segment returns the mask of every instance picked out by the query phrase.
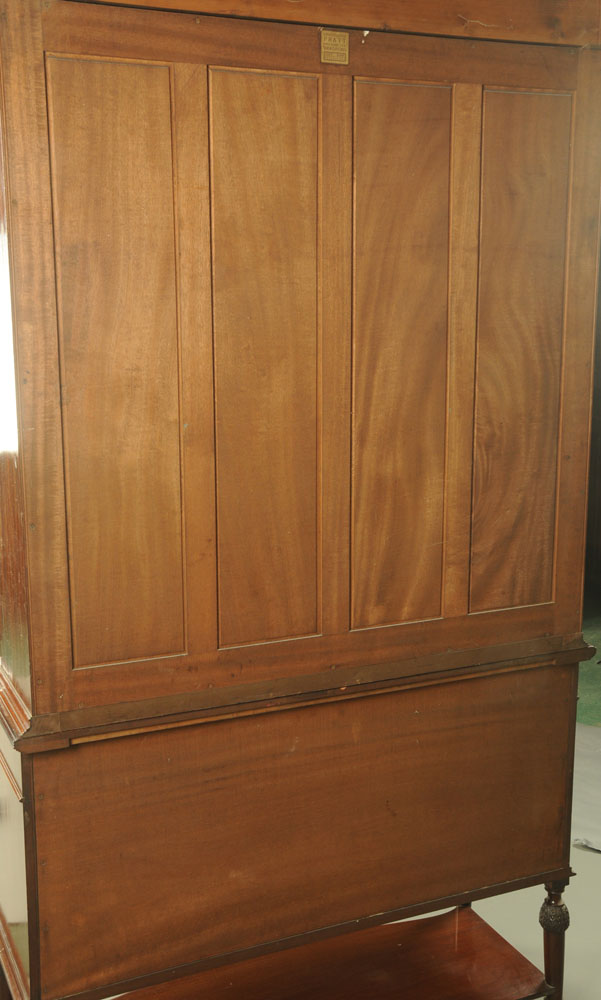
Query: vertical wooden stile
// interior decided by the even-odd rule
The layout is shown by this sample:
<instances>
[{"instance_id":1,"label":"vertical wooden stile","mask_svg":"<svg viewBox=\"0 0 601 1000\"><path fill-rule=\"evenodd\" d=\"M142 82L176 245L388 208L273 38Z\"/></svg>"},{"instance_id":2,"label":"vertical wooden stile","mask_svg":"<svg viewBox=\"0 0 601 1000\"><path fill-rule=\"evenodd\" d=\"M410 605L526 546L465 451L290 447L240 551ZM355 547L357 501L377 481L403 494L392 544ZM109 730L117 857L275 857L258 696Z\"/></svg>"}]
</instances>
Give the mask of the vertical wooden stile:
<instances>
[{"instance_id":1,"label":"vertical wooden stile","mask_svg":"<svg viewBox=\"0 0 601 1000\"><path fill-rule=\"evenodd\" d=\"M1 35L9 196L9 236L14 302L17 397L20 402L21 456L23 472L32 671L36 678L32 694L33 708L39 712L52 711L69 682L72 660L67 559L59 371L45 79L42 55L41 0L29 0L23 3L1 3L2 28ZM18 226L10 226L13 207L18 208Z\"/></svg>"},{"instance_id":2,"label":"vertical wooden stile","mask_svg":"<svg viewBox=\"0 0 601 1000\"><path fill-rule=\"evenodd\" d=\"M447 406L447 441L445 483L445 529L443 579L443 617L462 616L468 612L474 393L476 341L480 203L481 137L482 121L482 87L475 84L454 84L453 96L450 196L449 310Z\"/></svg>"},{"instance_id":3,"label":"vertical wooden stile","mask_svg":"<svg viewBox=\"0 0 601 1000\"><path fill-rule=\"evenodd\" d=\"M181 343L183 498L186 555L187 649L190 654L217 648L215 471L215 453L210 219L208 95L207 66L175 64L174 69L174 127L178 272L178 305Z\"/></svg>"},{"instance_id":4,"label":"vertical wooden stile","mask_svg":"<svg viewBox=\"0 0 601 1000\"><path fill-rule=\"evenodd\" d=\"M565 349L563 375L560 450L560 476L558 486L558 510L570 509L570 517L563 519L559 526L555 563L554 595L561 617L557 625L557 632L574 629L580 621L582 602L583 559L585 540L586 489L575 490L574 485L584 481L589 459L589 437L591 406L590 395L579 388L591 384L594 343L595 310L598 306L596 288L599 258L599 231L601 156L601 131L599 109L601 101L601 52L585 49L580 54L578 89L576 101L573 143L573 184L569 225L567 276L568 297L565 319ZM577 582L574 578L574 554L579 571Z\"/></svg>"},{"instance_id":5,"label":"vertical wooden stile","mask_svg":"<svg viewBox=\"0 0 601 1000\"><path fill-rule=\"evenodd\" d=\"M324 635L345 632L349 627L350 426L351 306L352 148L352 80L348 77L324 74L321 81L322 94L321 141L321 221L320 236L321 369L321 630Z\"/></svg>"}]
</instances>

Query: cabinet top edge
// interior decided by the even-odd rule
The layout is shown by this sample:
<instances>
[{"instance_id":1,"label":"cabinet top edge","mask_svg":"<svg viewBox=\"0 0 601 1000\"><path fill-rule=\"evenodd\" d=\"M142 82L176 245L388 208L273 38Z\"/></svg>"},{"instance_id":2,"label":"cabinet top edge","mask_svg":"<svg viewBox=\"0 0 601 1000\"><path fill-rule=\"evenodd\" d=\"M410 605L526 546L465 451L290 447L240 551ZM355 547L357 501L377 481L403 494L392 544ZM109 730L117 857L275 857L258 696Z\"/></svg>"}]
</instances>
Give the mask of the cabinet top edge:
<instances>
[{"instance_id":1,"label":"cabinet top edge","mask_svg":"<svg viewBox=\"0 0 601 1000\"><path fill-rule=\"evenodd\" d=\"M448 0L332 0L295 0L293 12L289 0L160 0L51 0L51 3L94 3L98 5L150 9L182 13L215 14L226 16L383 31L416 33L476 39L486 39L585 47L601 44L601 6L598 0L538 0L525 5L521 0L507 0L502 5L496 0L468 0L460 5Z\"/></svg>"}]
</instances>

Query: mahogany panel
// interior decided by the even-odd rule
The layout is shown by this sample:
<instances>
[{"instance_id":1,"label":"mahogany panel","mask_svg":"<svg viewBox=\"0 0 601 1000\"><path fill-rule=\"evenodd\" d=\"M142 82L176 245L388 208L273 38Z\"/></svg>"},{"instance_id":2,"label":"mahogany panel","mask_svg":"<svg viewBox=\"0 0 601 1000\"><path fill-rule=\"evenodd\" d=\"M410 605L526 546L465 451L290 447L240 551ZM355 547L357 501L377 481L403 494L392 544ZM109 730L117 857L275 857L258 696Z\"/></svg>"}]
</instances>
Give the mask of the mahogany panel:
<instances>
[{"instance_id":1,"label":"mahogany panel","mask_svg":"<svg viewBox=\"0 0 601 1000\"><path fill-rule=\"evenodd\" d=\"M173 135L174 149L176 222L175 236L178 256L178 304L181 344L182 478L182 511L185 524L185 591L188 655L217 648L217 603L214 398L209 156L208 93L207 67L195 64L176 64L172 68Z\"/></svg>"},{"instance_id":2,"label":"mahogany panel","mask_svg":"<svg viewBox=\"0 0 601 1000\"><path fill-rule=\"evenodd\" d=\"M100 5L58 1L49 7L44 18L45 47L53 52L88 53L165 61L193 62L236 67L255 67L302 72L433 81L494 84L499 86L568 89L576 85L579 50L560 46L548 47L483 41L476 45L471 40L376 32L349 31L349 66L320 63L320 28L294 24L268 23L203 16L111 7L110 12Z\"/></svg>"},{"instance_id":3,"label":"mahogany panel","mask_svg":"<svg viewBox=\"0 0 601 1000\"><path fill-rule=\"evenodd\" d=\"M48 147L48 128L44 68L42 56L41 1L30 0L26 3L2 3L1 43L4 123L6 135L9 246L12 284L16 371L20 421L20 456L23 491L24 530L27 553L31 669L35 679L32 689L33 710L44 711L59 703L58 695L71 664L71 642L68 593L67 556L57 340L56 302Z\"/></svg>"},{"instance_id":4,"label":"mahogany panel","mask_svg":"<svg viewBox=\"0 0 601 1000\"><path fill-rule=\"evenodd\" d=\"M375 928L240 963L128 994L128 1000L196 1000L199 996L216 1000L238 996L248 1000L405 1000L476 1000L531 1000L548 995L552 989L544 983L542 973L524 958L469 907L461 907L446 913L415 921L406 921Z\"/></svg>"},{"instance_id":5,"label":"mahogany panel","mask_svg":"<svg viewBox=\"0 0 601 1000\"><path fill-rule=\"evenodd\" d=\"M443 585L443 614L445 618L468 614L469 592L474 412L474 378L476 351L479 239L482 112L483 87L458 83L453 89L450 199L451 205L449 256L449 297L448 374Z\"/></svg>"},{"instance_id":6,"label":"mahogany panel","mask_svg":"<svg viewBox=\"0 0 601 1000\"><path fill-rule=\"evenodd\" d=\"M352 626L356 628L440 616L444 495L449 215L449 167L451 96L449 88L433 86L408 86L368 80L355 83L355 203L353 365Z\"/></svg>"},{"instance_id":7,"label":"mahogany panel","mask_svg":"<svg viewBox=\"0 0 601 1000\"><path fill-rule=\"evenodd\" d=\"M486 91L484 107L482 187L482 220L475 425L471 584L470 609L475 611L548 602L553 599L561 374L564 321L564 299L572 102L569 95Z\"/></svg>"},{"instance_id":8,"label":"mahogany panel","mask_svg":"<svg viewBox=\"0 0 601 1000\"><path fill-rule=\"evenodd\" d=\"M29 545L34 557L31 582L32 612L39 624L31 641L55 669L39 678L38 705L45 711L172 696L191 690L203 704L211 702L214 686L222 699L229 683L240 698L257 683L264 691L293 692L298 686L323 688L326 676L361 677L370 682L381 676L404 676L413 670L412 659L459 649L472 664L488 659L478 646L498 644L500 633L510 642L532 641L533 637L575 635L580 627L572 571L581 539L582 478L564 474L561 479L562 510L578 512L579 528L569 516L561 519L557 567L564 566L561 603L463 617L461 573L465 575L465 492L461 511L446 476L446 542L457 540L446 553L445 610L456 618L341 634L348 623L348 553L342 540L348 525L347 383L348 317L323 299L321 305L322 454L328 469L337 453L336 487L317 477L324 519L337 523L335 536L323 523L321 539L322 630L329 635L215 650L217 615L214 584L216 578L213 470L212 350L207 285L210 280L207 177L202 153L207 134L203 58L224 65L321 73L324 99L328 85L348 113L350 75L384 74L412 80L456 81L455 96L461 93L463 102L455 105L453 155L463 167L451 176L456 205L461 193L463 168L477 172L472 116L478 105L471 87L492 84L560 90L574 88L578 52L571 49L372 32L351 31L351 62L348 68L319 64L318 32L313 27L256 22L61 2L44 9L45 46L54 51L78 51L127 59L183 59L196 65L172 70L177 183L178 236L183 350L196 357L200 379L190 363L183 366L183 404L196 412L183 432L195 461L183 467L187 541L191 557L186 568L190 643L186 654L108 666L102 670L70 671L63 596L69 591L61 574L67 546L59 540L64 522L64 497L59 504L63 468L54 448L57 379L53 366L56 333L43 289L54 291L49 255L39 253L40 240L45 247L44 186L32 165L42 162L46 120L39 74L32 63L40 42L32 7L11 4L6 39L11 108L20 212L20 307L30 317L18 335L27 355L20 366L28 383L20 387L28 404L22 421L27 447L38 451L34 480L26 473ZM578 290L567 310L576 331L592 312L587 286L597 219L590 216L596 167L581 152L575 185L570 287ZM332 194L338 149L348 148L348 126L340 116L337 137L331 138L335 109L322 103L322 164L329 162L320 206L321 242L325 261L347 238L348 214L339 222ZM582 469L586 417L584 339L578 334L565 346L577 355L567 367L563 443L565 454ZM459 270L474 248L455 210L451 220L451 267L466 286L465 304L473 274ZM469 463L462 460L470 423L465 413L460 428L448 426L448 467L469 474ZM594 102L578 97L582 134L576 145L583 151L595 137ZM350 300L345 262L334 275L340 302ZM457 298L449 343L449 405L453 405L453 322L457 322ZM466 349L467 309L459 309L460 343ZM323 263L320 288L333 289L331 265ZM463 401L469 379L461 359L462 378L454 380ZM473 230L475 214L472 189L466 220ZM339 186L341 202L348 198L348 175ZM187 101L187 123L181 128L178 112ZM187 199L183 191L196 184L200 197ZM16 69L12 49L27 48ZM43 428L43 440L29 433L31 427ZM588 64L596 63L596 53L582 53ZM12 93L25 93L26 99L13 101ZM338 350L344 364L335 369ZM582 86L591 86L590 72ZM328 338L327 325L337 333Z\"/></svg>"},{"instance_id":9,"label":"mahogany panel","mask_svg":"<svg viewBox=\"0 0 601 1000\"><path fill-rule=\"evenodd\" d=\"M557 550L557 600L561 611L560 626L565 632L582 618L582 582L586 529L586 492L583 488L589 459L590 396L594 343L595 313L598 308L596 283L599 272L599 232L601 157L601 123L598 112L601 101L601 52L586 51L581 54L574 136L574 181L571 208L568 272L569 295L566 312L566 336L559 492L560 509L568 513L561 519Z\"/></svg>"},{"instance_id":10,"label":"mahogany panel","mask_svg":"<svg viewBox=\"0 0 601 1000\"><path fill-rule=\"evenodd\" d=\"M588 511L587 552L587 576L593 586L601 593L601 316L597 323L595 344L593 406L591 433L590 472Z\"/></svg>"},{"instance_id":11,"label":"mahogany panel","mask_svg":"<svg viewBox=\"0 0 601 1000\"><path fill-rule=\"evenodd\" d=\"M353 80L346 76L323 75L320 80L321 96L320 140L321 158L321 188L319 202L319 273L320 374L318 389L320 396L320 462L318 487L321 497L320 551L321 555L321 631L324 635L347 633L350 620L350 525L351 398L352 230L353 182L352 172L353 126Z\"/></svg>"},{"instance_id":12,"label":"mahogany panel","mask_svg":"<svg viewBox=\"0 0 601 1000\"><path fill-rule=\"evenodd\" d=\"M571 667L544 667L439 686L84 745L35 756L36 816L43 981L51 998L201 961L364 917L537 874L567 866L569 841L565 834L569 733L574 712L576 669ZM439 850L442 830L446 849Z\"/></svg>"},{"instance_id":13,"label":"mahogany panel","mask_svg":"<svg viewBox=\"0 0 601 1000\"><path fill-rule=\"evenodd\" d=\"M365 0L301 0L295 6L293 16L295 21L369 28L476 37L583 45L597 43L599 36L599 10L597 0L529 0L528 4L519 0L505 0L501 6L497 0L466 0L460 6L450 0ZM198 11L238 16L285 20L291 16L289 0L127 0L128 6ZM100 0L102 4L116 0Z\"/></svg>"},{"instance_id":14,"label":"mahogany panel","mask_svg":"<svg viewBox=\"0 0 601 1000\"><path fill-rule=\"evenodd\" d=\"M317 595L318 331L317 327L318 79L291 75L211 70L210 79L211 155L219 601L220 645L231 645L319 632Z\"/></svg>"},{"instance_id":15,"label":"mahogany panel","mask_svg":"<svg viewBox=\"0 0 601 1000\"><path fill-rule=\"evenodd\" d=\"M177 308L176 295L170 81L169 67L50 57L47 62L60 334L62 401L75 667L177 652L185 648L183 612Z\"/></svg>"}]
</instances>

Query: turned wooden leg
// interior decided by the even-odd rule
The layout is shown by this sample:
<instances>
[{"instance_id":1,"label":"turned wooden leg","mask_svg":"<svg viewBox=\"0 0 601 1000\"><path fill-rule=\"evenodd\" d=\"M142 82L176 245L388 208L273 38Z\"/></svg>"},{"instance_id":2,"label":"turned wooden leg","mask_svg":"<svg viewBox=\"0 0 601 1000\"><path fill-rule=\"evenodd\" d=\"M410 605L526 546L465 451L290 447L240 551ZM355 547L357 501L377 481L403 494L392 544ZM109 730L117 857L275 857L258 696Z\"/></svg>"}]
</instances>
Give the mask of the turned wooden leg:
<instances>
[{"instance_id":1,"label":"turned wooden leg","mask_svg":"<svg viewBox=\"0 0 601 1000\"><path fill-rule=\"evenodd\" d=\"M554 987L553 1000L563 1000L565 932L569 926L570 919L568 910L562 899L562 894L567 883L558 883L554 882L545 885L548 894L541 908L539 920L544 932L544 954L545 978L549 986Z\"/></svg>"}]
</instances>

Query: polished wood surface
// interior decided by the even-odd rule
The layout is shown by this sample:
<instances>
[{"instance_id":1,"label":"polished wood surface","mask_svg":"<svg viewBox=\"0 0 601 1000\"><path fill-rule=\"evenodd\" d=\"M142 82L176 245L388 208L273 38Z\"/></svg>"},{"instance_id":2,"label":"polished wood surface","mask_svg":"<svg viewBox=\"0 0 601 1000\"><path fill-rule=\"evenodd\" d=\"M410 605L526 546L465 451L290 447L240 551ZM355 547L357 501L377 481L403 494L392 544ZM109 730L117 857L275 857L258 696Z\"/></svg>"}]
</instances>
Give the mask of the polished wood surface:
<instances>
[{"instance_id":1,"label":"polished wood surface","mask_svg":"<svg viewBox=\"0 0 601 1000\"><path fill-rule=\"evenodd\" d=\"M129 994L127 1000L191 1000L201 996L211 1000L238 995L246 1000L358 1000L438 1000L510 1000L548 996L542 973L520 955L467 906L448 913L417 921L410 921L373 929L242 963Z\"/></svg>"},{"instance_id":2,"label":"polished wood surface","mask_svg":"<svg viewBox=\"0 0 601 1000\"><path fill-rule=\"evenodd\" d=\"M482 88L476 85L457 83L453 89L453 100L450 191L451 210L449 233L449 290L448 313L446 454L443 586L442 613L444 617L464 616L468 611L469 601L470 550L472 505L471 498L473 453L477 311L479 242L480 238L480 186L482 131Z\"/></svg>"},{"instance_id":3,"label":"polished wood surface","mask_svg":"<svg viewBox=\"0 0 601 1000\"><path fill-rule=\"evenodd\" d=\"M586 480L588 467L592 364L599 260L599 177L601 173L601 139L594 122L601 98L601 67L598 53L582 51L579 63L579 94L574 117L573 162L573 186L570 210L565 333L563 375L563 404L561 414L561 432L557 514L565 522L557 537L555 598L559 610L558 623L563 631L574 614L581 614L583 567L579 553L584 554L586 537ZM585 330L593 330L593 339L583 335ZM577 482L584 484L582 490L573 489ZM578 385L587 387L578 392ZM569 509L570 516L561 514Z\"/></svg>"},{"instance_id":4,"label":"polished wood surface","mask_svg":"<svg viewBox=\"0 0 601 1000\"><path fill-rule=\"evenodd\" d=\"M601 598L601 328L601 324L598 318L596 333L596 340L594 362L593 401L591 436L590 470L588 509L587 556L586 568L588 581Z\"/></svg>"},{"instance_id":5,"label":"polished wood surface","mask_svg":"<svg viewBox=\"0 0 601 1000\"><path fill-rule=\"evenodd\" d=\"M56 298L45 77L42 57L41 4L36 0L18 3L3 1L2 6L3 29L0 38L9 199L9 243L14 314L17 390L20 407L20 461L23 486L24 527L27 562L31 668L33 673L32 700L34 709L58 703L61 686L61 668L71 664L71 646L59 368L57 349ZM49 662L58 665L57 673L45 669Z\"/></svg>"},{"instance_id":6,"label":"polished wood surface","mask_svg":"<svg viewBox=\"0 0 601 1000\"><path fill-rule=\"evenodd\" d=\"M547 602L553 600L558 436L565 286L565 269L572 102L568 96L486 91L484 97L481 263L479 287L478 346L474 448L475 452L470 608L474 611Z\"/></svg>"},{"instance_id":7,"label":"polished wood surface","mask_svg":"<svg viewBox=\"0 0 601 1000\"><path fill-rule=\"evenodd\" d=\"M12 658L16 621L23 663L29 623L33 716L18 691L13 663L0 664L0 705L5 735L1 774L24 821L32 1000L93 999L526 885L568 881L577 660L584 655L580 618L601 164L599 0L498 5L472 0L459 12L442 0L376 4L277 0L208 1L203 13L67 0L0 0L3 119L20 440L17 461L0 473L11 497L0 508L16 546L2 569ZM349 65L322 63L320 23L325 14L348 31ZM20 782L14 773L14 742L23 755Z\"/></svg>"},{"instance_id":8,"label":"polished wood surface","mask_svg":"<svg viewBox=\"0 0 601 1000\"><path fill-rule=\"evenodd\" d=\"M52 915L41 941L42 980L53 997L221 956L418 903L566 867L569 853L565 808L576 675L574 667L544 667L502 675L278 713L77 746L65 752L39 754L34 761L40 912Z\"/></svg>"},{"instance_id":9,"label":"polished wood surface","mask_svg":"<svg viewBox=\"0 0 601 1000\"><path fill-rule=\"evenodd\" d=\"M451 92L449 87L407 86L371 80L355 83L355 223L354 246L353 399L352 564L351 568L352 628L439 617L441 613L441 590L445 456L445 421Z\"/></svg>"},{"instance_id":10,"label":"polished wood surface","mask_svg":"<svg viewBox=\"0 0 601 1000\"><path fill-rule=\"evenodd\" d=\"M481 83L485 77L489 85L568 90L575 88L580 52L574 48L502 43L483 41L476 45L471 40L375 32L349 31L349 64L345 66L322 63L320 56L320 31L318 27L170 13L114 7L108 11L100 5L55 0L43 16L45 47L50 52L82 53L190 63L206 63L221 66L291 70L337 76L348 75L398 79L421 82L438 79L444 82Z\"/></svg>"},{"instance_id":11,"label":"polished wood surface","mask_svg":"<svg viewBox=\"0 0 601 1000\"><path fill-rule=\"evenodd\" d=\"M58 297L74 657L74 667L181 652L185 649L183 611L179 401L170 80L168 67L49 57L47 70ZM94 234L82 242L82 233Z\"/></svg>"},{"instance_id":12,"label":"polished wood surface","mask_svg":"<svg viewBox=\"0 0 601 1000\"><path fill-rule=\"evenodd\" d=\"M317 77L237 72L215 69L210 72L211 153L218 543L220 646L317 633L318 453L318 355L316 255L319 193L318 156L319 89Z\"/></svg>"},{"instance_id":13,"label":"polished wood surface","mask_svg":"<svg viewBox=\"0 0 601 1000\"><path fill-rule=\"evenodd\" d=\"M461 4L461 9L449 0L376 0L345 0L343 5L334 0L301 0L293 14L294 20L346 26L439 34L578 45L595 44L599 39L599 10L596 0L531 0L525 4L518 0L505 0L501 6L496 0L470 0ZM128 6L223 13L238 16L286 20L291 17L288 0L231 0L225 4L222 0L128 0ZM100 0L102 4L116 0Z\"/></svg>"},{"instance_id":14,"label":"polished wood surface","mask_svg":"<svg viewBox=\"0 0 601 1000\"><path fill-rule=\"evenodd\" d=\"M194 692L287 680L292 694L298 676L354 667L379 676L380 664L472 648L476 664L481 646L579 633L579 608L569 581L582 552L572 514L581 494L577 482L560 468L558 504L521 501L534 472L548 487L556 454L525 468L540 441L556 453L560 439L568 472L587 452L575 415L576 381L559 402L558 384L540 404L532 442L516 445L516 498L505 519L529 545L529 560L516 593L479 597L477 587L490 587L498 548L490 548L483 511L478 480L472 610L468 615L479 203L491 204L486 187L509 182L485 169L480 192L480 144L494 126L494 103L567 107L576 88L577 54L573 50L376 33L352 32L349 68L321 64L316 28L60 2L45 10L43 21L48 66L59 287L98 287L99 273L83 278L104 247L104 300L68 294L69 323L94 325L98 347L117 339L115 351L76 353L61 324L67 502L63 512L70 530L71 592L60 591L71 605L76 656L52 656L53 677L40 684L39 705L49 712ZM156 233L162 264L139 299L147 305L165 280L161 306L128 337L116 336L136 301L150 221L137 215L135 165L152 136L162 157L138 192L157 205ZM103 147L130 164L130 177L114 198L120 221L111 237L109 200L83 198L74 176L93 151L99 193L116 186L118 174L105 171ZM594 203L593 167L582 167L594 126L577 111L573 203L586 192ZM526 141L525 150L565 164L571 139L551 114L551 124ZM416 161L426 148L419 138L430 104L446 106L428 126L436 156L427 156L428 197L415 198L407 136ZM276 208L291 184L286 149L297 150L302 183L292 195L290 218ZM140 267L119 285L119 231ZM158 108L152 123L133 81L149 78ZM571 258L568 290L578 286L579 269L590 268L592 247ZM590 330L587 309L567 297L566 316L580 310L579 330ZM133 437L108 460L106 442L120 440L127 422ZM93 561L103 551L102 568L87 575L83 538ZM480 464L497 461L481 436L476 452ZM67 224L83 245L74 254L61 234ZM479 336L480 376L494 359ZM53 114L71 94L79 117ZM560 437L545 421L560 408L564 421ZM484 398L497 402L495 381L479 393L481 418ZM66 550L51 543L46 556L60 566ZM532 568L537 559L544 567L538 594ZM515 112L515 128L527 130L528 114ZM390 156L386 174L369 150ZM423 264L418 273L406 262L417 251ZM39 401L39 389L28 381L21 390ZM95 463L83 451L84 437L94 444ZM93 87L75 86L81 75L100 81ZM384 417L392 412L399 428L391 435ZM566 210L567 194L551 216L556 222ZM267 112L287 127L269 131ZM119 94L118 129L108 130ZM247 275L232 295L233 272ZM565 334L566 358L578 338ZM391 543L382 544L382 517Z\"/></svg>"}]
</instances>

